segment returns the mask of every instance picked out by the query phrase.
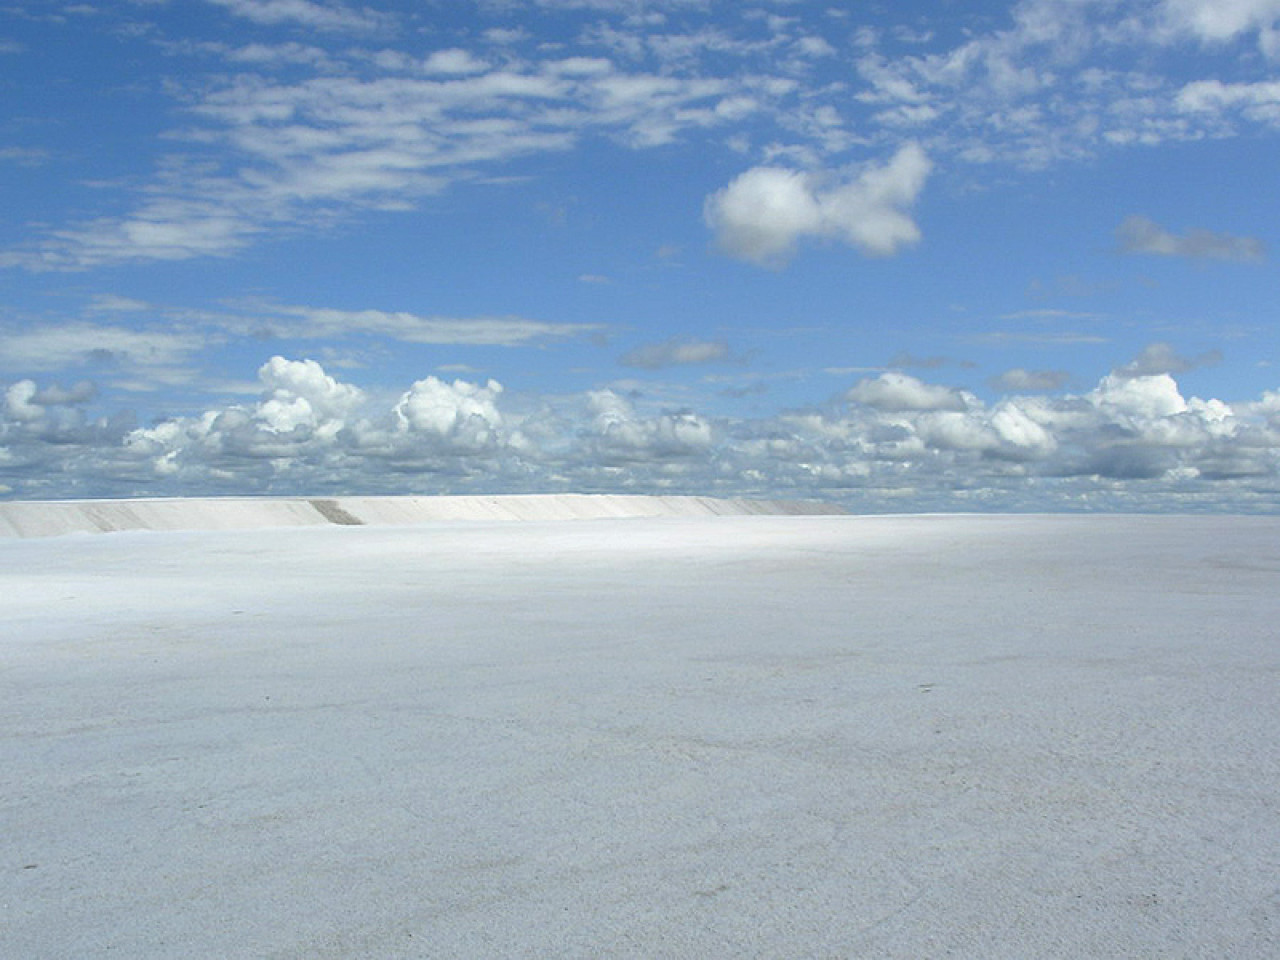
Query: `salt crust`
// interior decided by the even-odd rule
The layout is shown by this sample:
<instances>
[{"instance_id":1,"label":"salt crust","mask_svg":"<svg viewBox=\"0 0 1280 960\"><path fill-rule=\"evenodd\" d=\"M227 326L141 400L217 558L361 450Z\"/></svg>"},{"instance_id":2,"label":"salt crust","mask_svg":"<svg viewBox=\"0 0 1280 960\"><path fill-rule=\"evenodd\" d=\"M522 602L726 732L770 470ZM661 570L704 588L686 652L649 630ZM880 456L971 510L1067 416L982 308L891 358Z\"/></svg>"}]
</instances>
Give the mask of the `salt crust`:
<instances>
[{"instance_id":1,"label":"salt crust","mask_svg":"<svg viewBox=\"0 0 1280 960\"><path fill-rule=\"evenodd\" d=\"M0 956L53 958L286 957L1256 957L1280 955L1280 695L1280 521L1274 518L718 516L513 523L487 521L210 532L147 532L0 541Z\"/></svg>"}]
</instances>

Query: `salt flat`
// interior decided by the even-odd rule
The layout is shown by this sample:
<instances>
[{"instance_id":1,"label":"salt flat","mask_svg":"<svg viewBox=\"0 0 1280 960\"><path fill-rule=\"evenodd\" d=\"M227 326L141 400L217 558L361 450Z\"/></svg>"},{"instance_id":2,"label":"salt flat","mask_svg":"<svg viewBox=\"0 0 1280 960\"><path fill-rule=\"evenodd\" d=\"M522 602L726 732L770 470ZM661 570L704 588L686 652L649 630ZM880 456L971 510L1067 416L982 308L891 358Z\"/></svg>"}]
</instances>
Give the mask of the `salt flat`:
<instances>
[{"instance_id":1,"label":"salt flat","mask_svg":"<svg viewBox=\"0 0 1280 960\"><path fill-rule=\"evenodd\" d=\"M114 534L0 541L0 955L15 957L1274 957L1280 936L1280 526L1277 518L719 516Z\"/></svg>"}]
</instances>

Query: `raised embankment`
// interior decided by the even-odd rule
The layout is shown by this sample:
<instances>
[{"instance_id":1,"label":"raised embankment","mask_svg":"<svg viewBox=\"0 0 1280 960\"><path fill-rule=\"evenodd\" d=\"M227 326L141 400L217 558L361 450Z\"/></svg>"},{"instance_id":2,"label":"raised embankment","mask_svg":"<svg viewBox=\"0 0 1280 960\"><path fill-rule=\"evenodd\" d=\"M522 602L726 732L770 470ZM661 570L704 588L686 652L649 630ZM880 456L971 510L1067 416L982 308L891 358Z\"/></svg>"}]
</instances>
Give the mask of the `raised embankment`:
<instances>
[{"instance_id":1,"label":"raised embankment","mask_svg":"<svg viewBox=\"0 0 1280 960\"><path fill-rule=\"evenodd\" d=\"M0 537L41 537L83 532L95 533L134 530L219 530L328 525L401 525L445 521L538 521L616 517L843 514L843 509L823 502L708 498L687 496L594 495L552 494L544 495L335 497L329 498L199 498L0 502Z\"/></svg>"}]
</instances>

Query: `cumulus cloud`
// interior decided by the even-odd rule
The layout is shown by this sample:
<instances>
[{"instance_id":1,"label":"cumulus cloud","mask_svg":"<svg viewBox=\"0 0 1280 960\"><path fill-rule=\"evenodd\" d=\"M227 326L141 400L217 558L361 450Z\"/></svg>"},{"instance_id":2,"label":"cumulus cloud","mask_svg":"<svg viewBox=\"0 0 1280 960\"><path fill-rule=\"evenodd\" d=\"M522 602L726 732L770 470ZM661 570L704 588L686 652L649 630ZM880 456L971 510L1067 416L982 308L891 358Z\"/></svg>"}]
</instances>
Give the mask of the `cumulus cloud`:
<instances>
[{"instance_id":1,"label":"cumulus cloud","mask_svg":"<svg viewBox=\"0 0 1280 960\"><path fill-rule=\"evenodd\" d=\"M694 365L721 361L731 358L728 345L720 341L710 341L674 339L660 343L644 344L631 349L618 360L624 366L645 369L657 369L671 366Z\"/></svg>"},{"instance_id":2,"label":"cumulus cloud","mask_svg":"<svg viewBox=\"0 0 1280 960\"><path fill-rule=\"evenodd\" d=\"M494 446L501 438L503 421L496 402L504 387L491 379L484 386L460 380L447 383L434 377L428 377L415 383L401 397L393 410L400 432L424 434L470 450L480 450Z\"/></svg>"},{"instance_id":3,"label":"cumulus cloud","mask_svg":"<svg viewBox=\"0 0 1280 960\"><path fill-rule=\"evenodd\" d=\"M1280 391L1243 404L1186 396L1171 373L1112 372L1083 394L1010 394L991 405L962 390L893 373L862 379L829 405L759 418L717 418L693 409L656 409L615 390L512 400L500 383L422 378L391 400L334 378L316 362L275 357L259 369L261 393L254 403L215 406L196 416L172 417L139 428L125 415L88 416L89 387L58 388L24 379L0 385L0 481L20 496L187 494L219 492L412 492L426 476L438 492L581 490L836 497L856 507L959 506L971 502L1035 508L1090 505L1154 509L1210 504L1239 509L1274 507L1274 489L1280 481Z\"/></svg>"},{"instance_id":4,"label":"cumulus cloud","mask_svg":"<svg viewBox=\"0 0 1280 960\"><path fill-rule=\"evenodd\" d=\"M824 175L769 166L750 169L705 201L704 217L722 247L729 255L763 265L778 266L790 258L799 242L807 238L836 239L870 255L887 256L919 241L921 232L910 214L932 167L921 146L911 142L899 149L886 165L869 169L842 183Z\"/></svg>"},{"instance_id":5,"label":"cumulus cloud","mask_svg":"<svg viewBox=\"0 0 1280 960\"><path fill-rule=\"evenodd\" d=\"M344 421L363 401L363 392L356 387L340 383L326 373L318 362L311 360L291 361L276 355L260 368L259 377L268 394L257 408L257 416L268 430L275 432L290 432L301 426L333 433L342 428Z\"/></svg>"},{"instance_id":6,"label":"cumulus cloud","mask_svg":"<svg viewBox=\"0 0 1280 960\"><path fill-rule=\"evenodd\" d=\"M630 401L611 390L589 392L587 405L591 418L588 435L590 446L597 456L610 463L627 462L650 462L698 456L708 451L713 440L712 427L709 421L691 412L670 413L647 417L638 414Z\"/></svg>"},{"instance_id":7,"label":"cumulus cloud","mask_svg":"<svg viewBox=\"0 0 1280 960\"><path fill-rule=\"evenodd\" d=\"M824 226L821 210L807 175L796 171L772 167L759 167L743 173L728 186L707 199L704 218L716 234L721 247L733 256L763 264L777 263L789 258L801 237L823 233Z\"/></svg>"},{"instance_id":8,"label":"cumulus cloud","mask_svg":"<svg viewBox=\"0 0 1280 960\"><path fill-rule=\"evenodd\" d=\"M1123 376L1108 374L1087 397L1097 407L1119 416L1148 421L1184 413L1188 408L1175 380L1167 374Z\"/></svg>"},{"instance_id":9,"label":"cumulus cloud","mask_svg":"<svg viewBox=\"0 0 1280 960\"><path fill-rule=\"evenodd\" d=\"M94 399L98 393L96 385L88 381L81 381L68 388L53 384L40 388L32 379L22 379L10 385L4 392L4 409L9 419L16 422L31 423L45 419L49 414L50 408L80 406Z\"/></svg>"},{"instance_id":10,"label":"cumulus cloud","mask_svg":"<svg viewBox=\"0 0 1280 960\"><path fill-rule=\"evenodd\" d=\"M37 392L37 387L34 381L28 379L24 379L9 386L5 393L5 406L7 415L11 420L19 422L32 422L40 419L44 412L41 406L33 402Z\"/></svg>"},{"instance_id":11,"label":"cumulus cloud","mask_svg":"<svg viewBox=\"0 0 1280 960\"><path fill-rule=\"evenodd\" d=\"M891 371L874 378L861 380L848 391L847 398L851 401L881 410L896 411L951 410L962 411L969 405L965 395L956 390L926 383L907 374Z\"/></svg>"},{"instance_id":12,"label":"cumulus cloud","mask_svg":"<svg viewBox=\"0 0 1280 960\"><path fill-rule=\"evenodd\" d=\"M124 439L136 422L127 410L96 418L90 417L84 406L95 397L95 389L86 382L66 389L25 378L6 385L0 382L0 483L5 493L32 498L56 498L90 494L96 482L116 483L131 467L131 458L124 448Z\"/></svg>"},{"instance_id":13,"label":"cumulus cloud","mask_svg":"<svg viewBox=\"0 0 1280 960\"><path fill-rule=\"evenodd\" d=\"M1198 229L1179 236L1167 231L1148 218L1138 215L1134 215L1125 219L1117 229L1116 235L1122 252L1204 259L1246 261L1261 261L1265 255L1265 244L1258 238L1237 236Z\"/></svg>"},{"instance_id":14,"label":"cumulus cloud","mask_svg":"<svg viewBox=\"0 0 1280 960\"><path fill-rule=\"evenodd\" d=\"M206 484L231 483L268 489L272 476L294 472L307 465L323 464L332 470L343 460L343 446L350 443L349 421L368 399L358 387L336 381L314 360L291 360L275 355L258 369L262 390L259 401L251 407L236 405L209 410L199 416L175 418L132 430L124 436L120 451L138 464L148 464L152 478L197 479Z\"/></svg>"},{"instance_id":15,"label":"cumulus cloud","mask_svg":"<svg viewBox=\"0 0 1280 960\"><path fill-rule=\"evenodd\" d=\"M1013 483L1038 486L1051 479L1075 484L1094 479L1183 483L1212 476L1274 476L1277 435L1274 428L1219 401L1184 397L1171 375L1120 376L1111 373L1086 395L1011 396L990 407L969 396L963 408L945 409L943 400L956 392L934 385L909 407L905 401L878 407L858 401L878 381L865 381L849 393L849 408L830 414L791 415L787 420L799 445L787 457L813 463L815 474L842 476L856 485L872 483L878 477L902 485L943 483L948 476L965 485L998 489ZM910 384L912 398L921 395L919 387ZM879 399L873 390L866 399Z\"/></svg>"}]
</instances>

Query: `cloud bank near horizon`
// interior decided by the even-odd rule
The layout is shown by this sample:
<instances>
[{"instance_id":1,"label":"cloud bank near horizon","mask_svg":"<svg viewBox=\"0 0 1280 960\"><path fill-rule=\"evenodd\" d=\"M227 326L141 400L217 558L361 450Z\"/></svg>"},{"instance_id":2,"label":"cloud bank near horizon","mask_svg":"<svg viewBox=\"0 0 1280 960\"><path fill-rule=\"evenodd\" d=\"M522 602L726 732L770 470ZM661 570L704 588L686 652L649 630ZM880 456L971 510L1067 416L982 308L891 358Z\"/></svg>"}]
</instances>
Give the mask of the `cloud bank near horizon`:
<instances>
[{"instance_id":1,"label":"cloud bank near horizon","mask_svg":"<svg viewBox=\"0 0 1280 960\"><path fill-rule=\"evenodd\" d=\"M1182 359L1156 344L1133 362L1106 375L1083 393L1012 393L988 404L972 393L891 370L863 377L825 404L754 419L719 417L605 389L574 395L510 397L501 383L427 376L393 397L336 379L315 361L273 357L258 370L258 398L138 427L127 414L90 416L93 391L19 380L5 387L0 412L0 467L10 479L7 495L27 498L242 493L576 491L615 491L823 497L876 509L933 505L1145 508L1156 502L1192 510L1228 501L1252 508L1271 509L1280 480L1280 391L1239 404L1184 396L1171 372Z\"/></svg>"}]
</instances>

